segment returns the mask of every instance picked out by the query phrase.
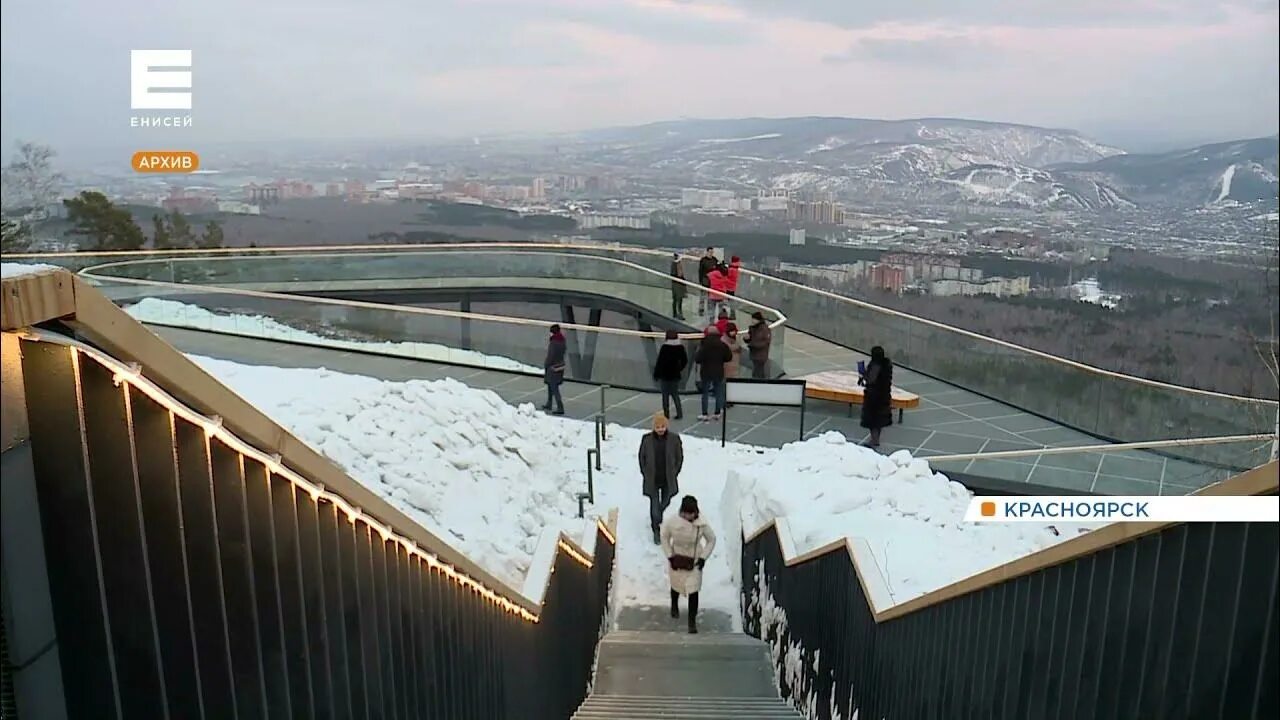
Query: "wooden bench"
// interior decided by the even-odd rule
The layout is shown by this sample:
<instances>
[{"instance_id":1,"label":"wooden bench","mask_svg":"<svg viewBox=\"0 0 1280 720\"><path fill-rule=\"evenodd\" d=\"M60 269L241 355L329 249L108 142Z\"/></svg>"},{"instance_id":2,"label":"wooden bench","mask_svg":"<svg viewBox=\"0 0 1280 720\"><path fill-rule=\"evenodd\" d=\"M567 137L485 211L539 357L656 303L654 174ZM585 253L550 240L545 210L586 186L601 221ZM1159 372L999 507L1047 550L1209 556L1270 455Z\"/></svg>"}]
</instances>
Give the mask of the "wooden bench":
<instances>
[{"instance_id":1,"label":"wooden bench","mask_svg":"<svg viewBox=\"0 0 1280 720\"><path fill-rule=\"evenodd\" d=\"M823 371L803 376L799 378L806 381L806 397L848 404L851 417L853 405L862 405L864 388L858 384L859 373L851 371ZM921 399L919 395L894 387L891 391L891 409L898 409L898 423L902 423L905 409L911 409L919 407Z\"/></svg>"}]
</instances>

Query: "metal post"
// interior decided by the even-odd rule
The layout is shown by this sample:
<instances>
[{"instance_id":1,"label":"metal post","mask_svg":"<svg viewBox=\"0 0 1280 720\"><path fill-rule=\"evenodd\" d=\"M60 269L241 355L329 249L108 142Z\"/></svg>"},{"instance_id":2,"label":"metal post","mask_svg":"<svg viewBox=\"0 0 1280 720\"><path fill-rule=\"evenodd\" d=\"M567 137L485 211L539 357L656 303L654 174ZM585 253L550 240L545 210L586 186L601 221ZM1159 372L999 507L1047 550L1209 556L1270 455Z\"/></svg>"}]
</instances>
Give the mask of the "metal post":
<instances>
[{"instance_id":1,"label":"metal post","mask_svg":"<svg viewBox=\"0 0 1280 720\"><path fill-rule=\"evenodd\" d=\"M599 466L599 451L589 449L587 453L587 496L590 502L594 505L594 474L592 462L591 461L593 453L596 459L596 466L597 470Z\"/></svg>"},{"instance_id":2,"label":"metal post","mask_svg":"<svg viewBox=\"0 0 1280 720\"><path fill-rule=\"evenodd\" d=\"M722 448L726 446L727 430L727 418L728 404L727 401L722 409Z\"/></svg>"},{"instance_id":3,"label":"metal post","mask_svg":"<svg viewBox=\"0 0 1280 720\"><path fill-rule=\"evenodd\" d=\"M578 504L578 510L577 517L580 519L584 518L584 500L587 496L583 493L578 493L576 497Z\"/></svg>"},{"instance_id":4,"label":"metal post","mask_svg":"<svg viewBox=\"0 0 1280 720\"><path fill-rule=\"evenodd\" d=\"M596 457L595 466L596 470L602 470L601 462L602 452L602 439L604 435L604 423L602 418L597 416L595 423L595 449L588 452L594 452Z\"/></svg>"},{"instance_id":5,"label":"metal post","mask_svg":"<svg viewBox=\"0 0 1280 720\"><path fill-rule=\"evenodd\" d=\"M600 409L599 416L601 424L600 427L600 435L602 439L607 439L605 426L607 418L606 393L609 387L607 384L600 386Z\"/></svg>"},{"instance_id":6,"label":"metal post","mask_svg":"<svg viewBox=\"0 0 1280 720\"><path fill-rule=\"evenodd\" d=\"M805 413L807 404L807 395L802 394L802 400L800 414L800 440L803 441L804 437Z\"/></svg>"}]
</instances>

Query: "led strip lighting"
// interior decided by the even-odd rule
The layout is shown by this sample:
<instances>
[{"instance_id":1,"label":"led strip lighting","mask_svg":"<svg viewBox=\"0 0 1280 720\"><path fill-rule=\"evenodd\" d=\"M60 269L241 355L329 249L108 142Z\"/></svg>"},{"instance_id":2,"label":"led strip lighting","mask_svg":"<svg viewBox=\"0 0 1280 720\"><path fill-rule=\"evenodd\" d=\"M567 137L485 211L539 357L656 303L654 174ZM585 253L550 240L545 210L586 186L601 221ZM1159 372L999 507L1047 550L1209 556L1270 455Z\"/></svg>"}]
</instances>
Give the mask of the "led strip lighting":
<instances>
[{"instance_id":1,"label":"led strip lighting","mask_svg":"<svg viewBox=\"0 0 1280 720\"><path fill-rule=\"evenodd\" d=\"M83 343L60 335L27 328L16 334L26 339L64 346L70 351L74 371L79 382L79 355L84 354L113 372L113 379L117 385L125 384L140 391L171 412L204 429L207 439L215 438L242 455L258 461L271 473L285 479L308 494L317 505L322 497L343 512L352 524L360 520L380 534L384 542L393 540L403 546L406 552L415 555L459 585L478 594L509 613L536 624L541 618L521 605L494 591L421 547L413 540L400 535L389 525L380 522L340 496L326 490L323 485L309 481L283 465L279 454L268 455L246 443L224 428L220 416L206 417L189 408L143 375L141 367L135 363L125 364ZM558 547L587 568L593 567L593 561L562 536L558 541ZM615 537L598 516L596 526L611 543L616 545Z\"/></svg>"}]
</instances>

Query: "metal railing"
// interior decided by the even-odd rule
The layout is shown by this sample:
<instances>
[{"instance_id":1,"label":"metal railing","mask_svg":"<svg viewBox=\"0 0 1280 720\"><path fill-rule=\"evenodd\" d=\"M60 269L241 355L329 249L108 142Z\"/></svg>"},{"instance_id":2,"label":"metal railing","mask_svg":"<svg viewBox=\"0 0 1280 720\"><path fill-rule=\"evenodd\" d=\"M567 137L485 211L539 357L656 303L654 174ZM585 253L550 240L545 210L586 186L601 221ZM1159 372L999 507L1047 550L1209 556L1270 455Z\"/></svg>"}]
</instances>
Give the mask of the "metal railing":
<instances>
[{"instance_id":1,"label":"metal railing","mask_svg":"<svg viewBox=\"0 0 1280 720\"><path fill-rule=\"evenodd\" d=\"M1280 540L1272 523L1118 524L1100 529L893 607L871 554L848 539L797 556L782 522L775 521L743 540L741 571L745 630L770 644L782 693L810 718L859 717L925 718L938 717L1024 718L1047 717L1271 718L1280 710L1280 685L1275 678L1280 626L1276 619ZM1276 494L1275 462L1212 489L1223 494ZM1226 491L1233 483L1251 489Z\"/></svg>"}]
</instances>

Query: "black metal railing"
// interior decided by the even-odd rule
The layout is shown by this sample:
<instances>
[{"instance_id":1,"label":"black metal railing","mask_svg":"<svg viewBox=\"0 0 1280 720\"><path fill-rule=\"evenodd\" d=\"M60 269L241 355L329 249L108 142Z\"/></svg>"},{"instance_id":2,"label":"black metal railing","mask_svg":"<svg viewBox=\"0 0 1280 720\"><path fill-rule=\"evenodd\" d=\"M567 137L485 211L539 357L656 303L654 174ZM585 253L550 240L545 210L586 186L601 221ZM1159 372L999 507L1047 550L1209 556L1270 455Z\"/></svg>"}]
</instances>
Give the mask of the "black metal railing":
<instances>
[{"instance_id":1,"label":"black metal railing","mask_svg":"<svg viewBox=\"0 0 1280 720\"><path fill-rule=\"evenodd\" d=\"M787 567L772 528L744 543L742 561L745 630L773 646L782 693L813 718L856 717L898 720L921 718L1072 718L1221 718L1235 720L1278 717L1280 613L1277 609L1278 535L1273 523L1212 523L1178 525L878 622L846 551L833 551Z\"/></svg>"},{"instance_id":2,"label":"black metal railing","mask_svg":"<svg viewBox=\"0 0 1280 720\"><path fill-rule=\"evenodd\" d=\"M31 477L35 490L64 697L17 697L24 716L89 718L565 718L584 699L607 607L614 557L613 537L599 524L593 558L561 540L541 607L504 596L324 493L308 491L259 456L247 454L84 353L54 342L22 341L22 367L30 426Z\"/></svg>"}]
</instances>

